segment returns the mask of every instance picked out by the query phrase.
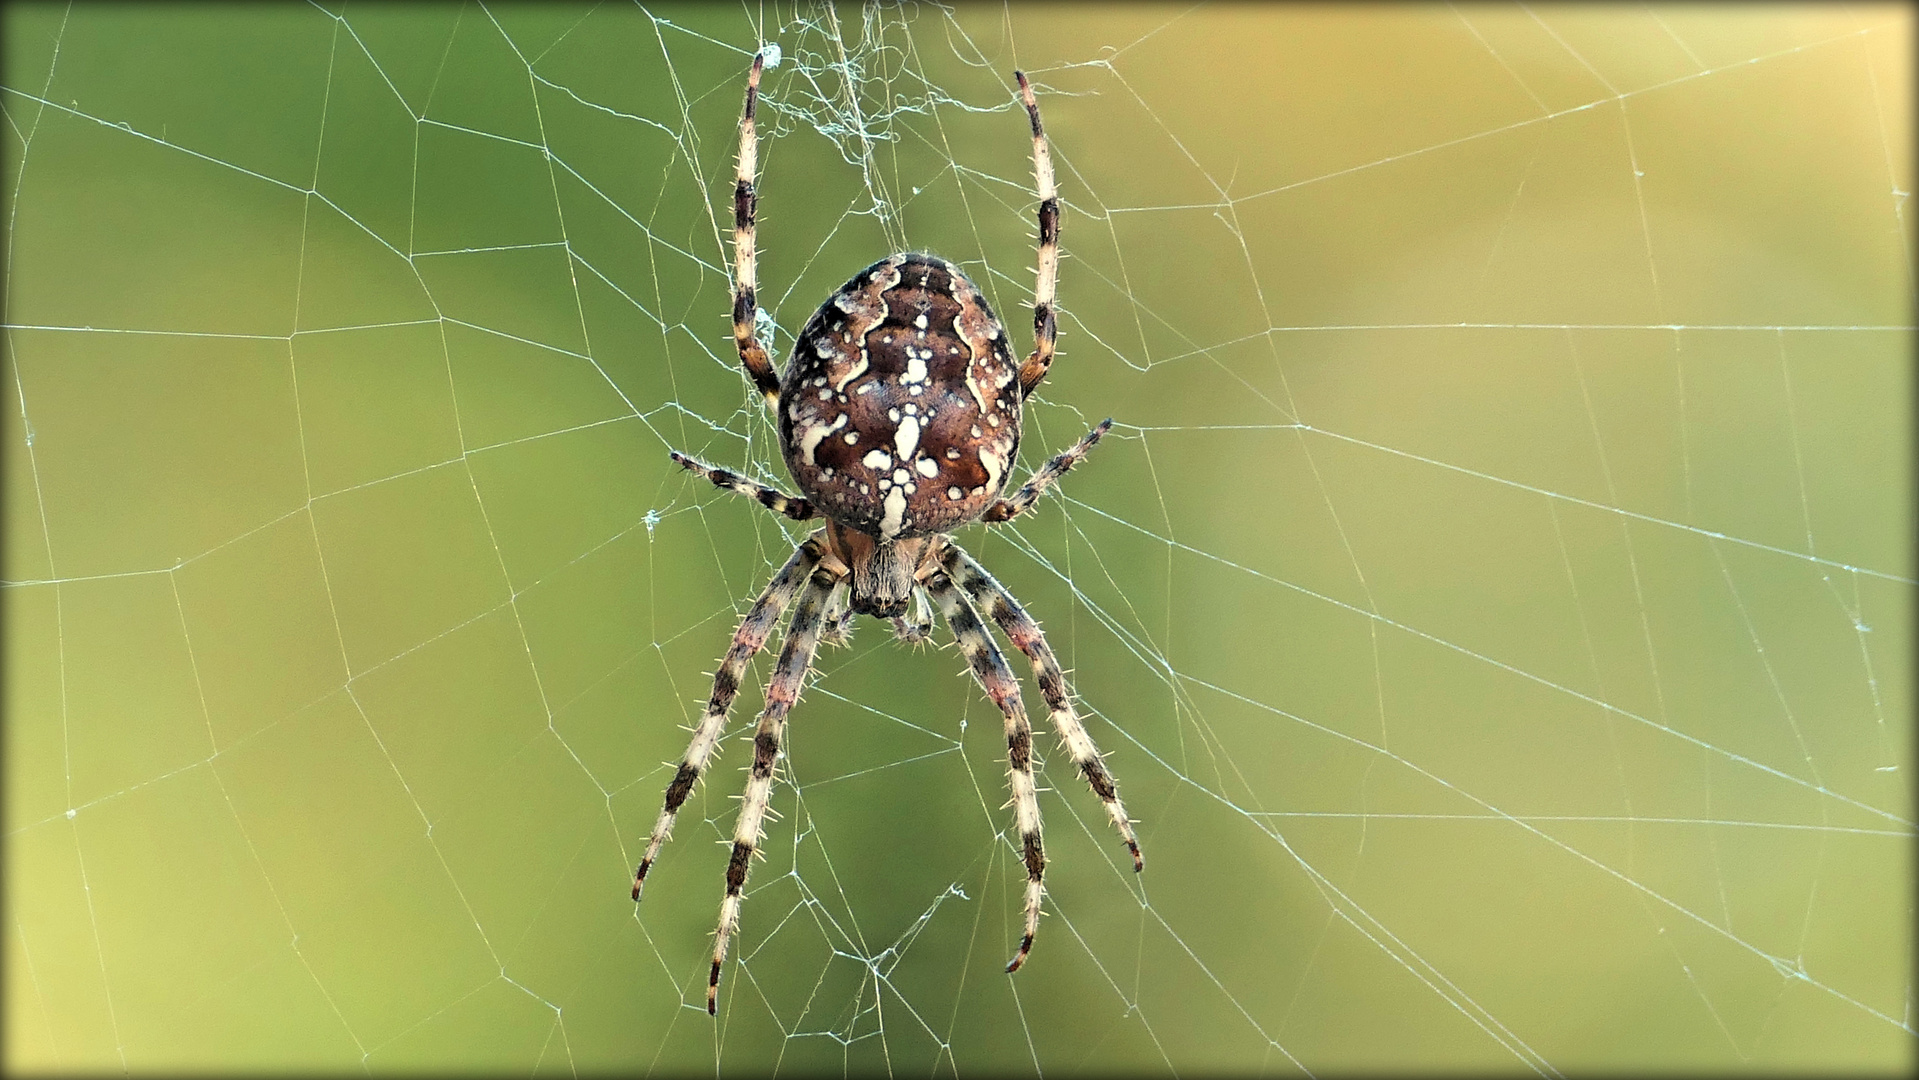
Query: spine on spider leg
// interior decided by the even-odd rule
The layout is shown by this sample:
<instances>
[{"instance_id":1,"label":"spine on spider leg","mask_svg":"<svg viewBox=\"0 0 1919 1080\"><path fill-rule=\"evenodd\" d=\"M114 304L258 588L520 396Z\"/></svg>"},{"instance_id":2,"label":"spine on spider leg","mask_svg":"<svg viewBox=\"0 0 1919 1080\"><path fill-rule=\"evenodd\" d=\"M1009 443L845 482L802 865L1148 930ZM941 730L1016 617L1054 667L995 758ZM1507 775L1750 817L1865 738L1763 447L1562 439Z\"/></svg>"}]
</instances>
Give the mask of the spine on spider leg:
<instances>
[{"instance_id":1,"label":"spine on spider leg","mask_svg":"<svg viewBox=\"0 0 1919 1080\"><path fill-rule=\"evenodd\" d=\"M754 739L755 753L738 817L712 959L707 1000L709 1015L716 1015L718 986L729 941L737 931L743 892L752 859L758 849L770 801L786 718L796 703L816 651L822 627L822 609L830 608L840 588L830 573L817 569L795 608L776 669L766 688L766 701Z\"/></svg>"},{"instance_id":2,"label":"spine on spider leg","mask_svg":"<svg viewBox=\"0 0 1919 1080\"><path fill-rule=\"evenodd\" d=\"M727 715L738 692L740 679L749 661L763 647L774 626L800 586L816 568L822 555L818 533L800 546L744 617L714 677L713 689L685 755L665 793L663 807L652 832L646 853L636 869L631 894L634 901L640 900L645 879L669 834L679 811L710 762Z\"/></svg>"},{"instance_id":3,"label":"spine on spider leg","mask_svg":"<svg viewBox=\"0 0 1919 1080\"><path fill-rule=\"evenodd\" d=\"M1132 855L1136 873L1143 871L1143 859L1131 822L1118 795L1117 786L1100 752L1075 712L1067 679L1037 622L998 581L965 551L954 545L945 559L948 572L975 603L982 605L1016 648L1028 657L1049 710L1049 718L1063 746L1096 795L1101 798L1109 819Z\"/></svg>"}]
</instances>

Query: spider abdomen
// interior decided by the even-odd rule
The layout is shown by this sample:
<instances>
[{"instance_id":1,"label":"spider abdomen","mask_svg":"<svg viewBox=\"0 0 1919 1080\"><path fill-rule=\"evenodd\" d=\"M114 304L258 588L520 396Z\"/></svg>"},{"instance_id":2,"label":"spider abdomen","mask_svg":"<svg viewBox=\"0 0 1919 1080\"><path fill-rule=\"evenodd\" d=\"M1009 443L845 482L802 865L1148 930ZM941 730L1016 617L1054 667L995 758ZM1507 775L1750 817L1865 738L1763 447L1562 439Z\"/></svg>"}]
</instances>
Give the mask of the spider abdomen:
<instances>
[{"instance_id":1,"label":"spider abdomen","mask_svg":"<svg viewBox=\"0 0 1919 1080\"><path fill-rule=\"evenodd\" d=\"M984 296L955 266L933 255L901 252L864 269L822 305L801 331L781 384L779 416L783 456L798 487L823 513L846 526L888 540L947 532L978 518L1003 489L1017 453L1020 429L1019 366Z\"/></svg>"}]
</instances>

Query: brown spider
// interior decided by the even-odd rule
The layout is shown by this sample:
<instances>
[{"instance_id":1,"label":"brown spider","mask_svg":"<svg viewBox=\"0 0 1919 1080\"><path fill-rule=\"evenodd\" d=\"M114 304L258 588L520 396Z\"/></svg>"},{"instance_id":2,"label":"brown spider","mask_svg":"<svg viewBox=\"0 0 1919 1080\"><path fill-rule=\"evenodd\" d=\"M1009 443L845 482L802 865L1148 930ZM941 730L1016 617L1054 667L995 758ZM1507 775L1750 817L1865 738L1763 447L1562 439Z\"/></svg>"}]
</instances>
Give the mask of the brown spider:
<instances>
[{"instance_id":1,"label":"brown spider","mask_svg":"<svg viewBox=\"0 0 1919 1080\"><path fill-rule=\"evenodd\" d=\"M734 338L743 367L777 413L783 457L806 498L797 498L674 452L678 464L797 522L823 517L827 523L802 543L745 615L715 675L713 692L672 782L632 886L635 902L684 801L709 765L744 670L790 602L794 609L758 724L751 772L740 809L711 966L706 1006L712 1015L727 947L737 928L743 889L767 811L786 718L798 696L823 632L842 637L856 613L889 619L902 640L923 641L932 628L924 597L936 601L980 684L1004 716L1012 801L1028 876L1022 943L1006 970L1017 971L1031 950L1040 914L1044 861L1028 724L1018 684L978 614L979 604L1030 660L1064 748L1104 805L1139 870L1143 865L1134 834L1100 754L1074 711L1064 674L1038 625L1000 583L944 534L975 521L1005 522L1030 509L1049 486L1084 457L1110 425L1109 419L1050 461L1010 498L1000 497L1018 450L1022 404L1045 376L1053 357L1060 212L1048 148L1034 96L1023 73L1014 72L1031 125L1040 210L1034 353L1018 365L986 300L956 266L926 253L896 253L864 270L822 304L800 333L783 379L777 378L755 332L756 103L763 59L756 55L747 83L735 193Z\"/></svg>"}]
</instances>

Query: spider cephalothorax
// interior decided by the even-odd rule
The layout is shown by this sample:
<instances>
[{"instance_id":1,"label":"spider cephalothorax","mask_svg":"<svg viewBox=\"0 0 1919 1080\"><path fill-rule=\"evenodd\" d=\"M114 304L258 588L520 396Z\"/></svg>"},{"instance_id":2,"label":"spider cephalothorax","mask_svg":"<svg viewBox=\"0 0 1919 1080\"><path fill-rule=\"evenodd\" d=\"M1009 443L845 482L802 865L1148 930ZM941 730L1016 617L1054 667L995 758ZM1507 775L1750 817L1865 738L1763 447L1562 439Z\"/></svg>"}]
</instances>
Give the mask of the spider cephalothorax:
<instances>
[{"instance_id":1,"label":"spider cephalothorax","mask_svg":"<svg viewBox=\"0 0 1919 1080\"><path fill-rule=\"evenodd\" d=\"M794 608L754 739L754 757L740 810L710 972L707 1006L714 1013L721 971L768 806L785 724L824 633L840 636L856 614L890 619L899 637L918 642L931 631L926 598L938 605L979 682L1004 716L1014 818L1027 877L1024 934L1007 971L1018 970L1031 949L1040 913L1044 860L1029 726L1016 681L980 616L981 607L1031 663L1064 748L1103 804L1140 870L1141 855L1111 776L1074 710L1065 678L1039 627L1007 590L945 534L975 521L1004 522L1030 509L1046 489L1085 455L1111 425L1106 420L1039 470L1012 497L1001 497L1019 448L1022 404L1043 379L1054 353L1059 204L1038 108L1024 74L1014 72L1032 131L1040 233L1034 352L1019 364L985 298L956 266L931 254L898 253L869 266L823 303L801 332L783 378L777 378L756 335L755 114L762 61L756 56L748 82L735 191L734 336L743 367L777 414L783 457L804 497L797 498L674 452L677 463L798 522L823 517L827 524L803 542L746 614L714 678L712 694L665 800L631 889L636 900L682 805L708 766L744 671L789 603Z\"/></svg>"}]
</instances>

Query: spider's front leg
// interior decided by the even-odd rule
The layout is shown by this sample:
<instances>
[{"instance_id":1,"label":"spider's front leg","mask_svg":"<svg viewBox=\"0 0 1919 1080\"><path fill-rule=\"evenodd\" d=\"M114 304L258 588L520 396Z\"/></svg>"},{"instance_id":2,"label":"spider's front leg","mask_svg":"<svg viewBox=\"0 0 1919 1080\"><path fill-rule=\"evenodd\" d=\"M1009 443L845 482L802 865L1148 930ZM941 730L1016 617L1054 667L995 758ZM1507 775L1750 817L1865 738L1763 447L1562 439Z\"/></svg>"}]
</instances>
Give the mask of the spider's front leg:
<instances>
[{"instance_id":1,"label":"spider's front leg","mask_svg":"<svg viewBox=\"0 0 1919 1080\"><path fill-rule=\"evenodd\" d=\"M945 561L949 573L969 598L984 607L1011 642L1029 658L1050 713L1050 720L1063 745L1090 787L1102 800L1109 818L1131 853L1136 873L1143 870L1143 860L1131 823L1118 796L1116 783L1104 763L1104 759L1075 712L1066 678L1038 623L1028 614L1008 590L967 553L956 546L949 547Z\"/></svg>"},{"instance_id":2,"label":"spider's front leg","mask_svg":"<svg viewBox=\"0 0 1919 1080\"><path fill-rule=\"evenodd\" d=\"M749 661L764 645L780 615L822 560L819 532L800 545L745 615L715 675L712 693L677 772L666 790L663 807L652 832L646 852L636 870L632 888L632 900L640 900L645 880L673 826L679 810L708 765Z\"/></svg>"},{"instance_id":3,"label":"spider's front leg","mask_svg":"<svg viewBox=\"0 0 1919 1080\"><path fill-rule=\"evenodd\" d=\"M709 1015L716 1015L717 990L729 942L737 930L745 882L758 845L770 798L787 715L797 700L817 649L825 610L830 610L848 586L827 569L817 569L797 602L775 670L765 690L765 703L754 740L754 756L739 813L713 952L707 1000Z\"/></svg>"},{"instance_id":4,"label":"spider's front leg","mask_svg":"<svg viewBox=\"0 0 1919 1080\"><path fill-rule=\"evenodd\" d=\"M1016 825L1020 833L1022 855L1028 876L1025 899L1025 926L1018 952L1006 968L1008 974L1018 970L1030 952L1037 930L1041 906L1044 860L1040 814L1032 768L1031 729L1024 710L1018 683L972 605L944 569L931 575L925 587L939 606L977 681L1003 714L1008 752L1008 771Z\"/></svg>"}]
</instances>

